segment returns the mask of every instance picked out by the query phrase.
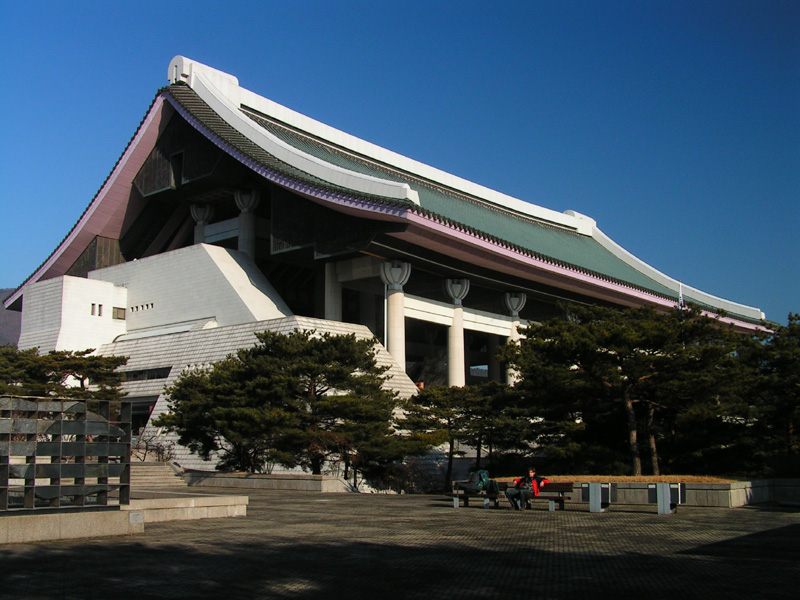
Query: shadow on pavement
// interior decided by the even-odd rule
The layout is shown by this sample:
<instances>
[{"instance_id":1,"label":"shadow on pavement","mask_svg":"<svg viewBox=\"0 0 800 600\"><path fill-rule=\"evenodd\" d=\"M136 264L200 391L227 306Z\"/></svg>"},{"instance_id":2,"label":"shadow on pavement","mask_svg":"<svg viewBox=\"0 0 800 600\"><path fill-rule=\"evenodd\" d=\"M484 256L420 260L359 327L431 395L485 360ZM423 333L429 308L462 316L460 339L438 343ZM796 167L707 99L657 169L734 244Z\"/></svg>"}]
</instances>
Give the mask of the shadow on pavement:
<instances>
[{"instance_id":1,"label":"shadow on pavement","mask_svg":"<svg viewBox=\"0 0 800 600\"><path fill-rule=\"evenodd\" d=\"M541 551L519 543L487 550L442 542L420 546L402 546L343 540L339 543L316 543L312 538L298 543L226 543L224 539L201 548L169 543L144 545L129 537L112 543L92 541L86 543L34 545L3 550L0 593L16 598L110 599L129 598L347 598L491 598L510 597L565 598L577 593L596 598L635 596L639 598L714 598L748 589L748 597L796 598L797 553L788 545L800 526L794 525L719 544L712 544L669 557L630 553L616 556ZM781 571L775 569L775 558L783 552L791 552L781 557ZM776 544L776 552L763 552L764 544ZM794 568L787 568L789 559L795 561Z\"/></svg>"},{"instance_id":2,"label":"shadow on pavement","mask_svg":"<svg viewBox=\"0 0 800 600\"><path fill-rule=\"evenodd\" d=\"M800 548L797 544L800 539L800 525L795 524L774 529L746 535L720 542L699 546L690 550L683 551L679 554L712 556L732 559L773 563L800 564Z\"/></svg>"}]
</instances>

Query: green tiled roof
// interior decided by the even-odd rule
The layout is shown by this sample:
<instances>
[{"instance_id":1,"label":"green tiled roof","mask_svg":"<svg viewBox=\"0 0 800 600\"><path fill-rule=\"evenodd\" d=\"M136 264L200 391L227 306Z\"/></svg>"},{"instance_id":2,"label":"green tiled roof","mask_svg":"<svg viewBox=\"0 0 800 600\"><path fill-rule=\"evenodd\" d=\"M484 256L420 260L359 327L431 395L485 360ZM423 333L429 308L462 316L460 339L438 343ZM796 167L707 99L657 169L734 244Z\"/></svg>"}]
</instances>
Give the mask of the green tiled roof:
<instances>
[{"instance_id":1,"label":"green tiled roof","mask_svg":"<svg viewBox=\"0 0 800 600\"><path fill-rule=\"evenodd\" d=\"M678 301L677 292L656 281L612 253L594 238L512 212L397 168L354 153L269 119L255 111L245 108L243 112L268 132L297 149L335 166L361 174L407 184L418 193L420 205L379 196L358 193L317 178L279 160L240 133L218 115L187 85L179 83L163 89L182 107L215 135L256 162L278 173L326 192L340 193L347 197L387 205L404 207L548 261ZM716 312L716 307L697 301L685 292L686 301ZM752 318L739 316L745 320L755 322Z\"/></svg>"},{"instance_id":2,"label":"green tiled roof","mask_svg":"<svg viewBox=\"0 0 800 600\"><path fill-rule=\"evenodd\" d=\"M375 164L272 122L252 112L247 112L250 117L271 133L299 150L340 167L360 173L399 182L407 183L419 194L420 204L423 209L446 219L546 258L598 274L670 297L676 297L675 293L622 261L590 237L520 217L434 185L427 185L415 177L399 173L386 166Z\"/></svg>"},{"instance_id":3,"label":"green tiled roof","mask_svg":"<svg viewBox=\"0 0 800 600\"><path fill-rule=\"evenodd\" d=\"M221 142L230 146L248 161L321 193L391 207L402 207L536 257L677 301L677 293L649 277L608 250L594 238L509 211L480 199L401 170L395 166L373 160L268 119L259 113L246 109L242 111L267 131L295 148L330 164L361 174L407 184L418 194L420 206L408 201L356 192L321 179L280 160L249 139L221 117L185 83L178 83L159 90L159 95L164 94L185 114ZM690 294L685 294L687 301L715 312L716 307L692 298ZM758 320L736 313L737 318L755 324ZM17 291L31 279L32 275Z\"/></svg>"},{"instance_id":4,"label":"green tiled roof","mask_svg":"<svg viewBox=\"0 0 800 600\"><path fill-rule=\"evenodd\" d=\"M236 130L215 112L190 88L184 84L174 84L162 90L169 94L179 105L196 119L213 134L264 167L286 176L319 188L330 191L345 194L349 197L354 197L396 203L398 201L380 197L376 198L365 194L353 193L352 190L335 185L315 177L281 161L270 154Z\"/></svg>"}]
</instances>

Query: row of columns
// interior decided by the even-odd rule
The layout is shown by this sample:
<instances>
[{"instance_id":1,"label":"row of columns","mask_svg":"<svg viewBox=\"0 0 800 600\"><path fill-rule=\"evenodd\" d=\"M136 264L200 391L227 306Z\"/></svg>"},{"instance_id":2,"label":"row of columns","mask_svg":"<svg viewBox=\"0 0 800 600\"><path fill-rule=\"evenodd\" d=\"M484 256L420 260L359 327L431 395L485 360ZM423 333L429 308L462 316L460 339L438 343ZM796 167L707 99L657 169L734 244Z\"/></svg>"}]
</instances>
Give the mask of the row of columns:
<instances>
[{"instance_id":1,"label":"row of columns","mask_svg":"<svg viewBox=\"0 0 800 600\"><path fill-rule=\"evenodd\" d=\"M387 289L386 341L387 349L404 370L405 368L405 324L403 287L408 281L411 269L410 264L397 260L381 263L380 276ZM470 284L469 279L446 279L445 289L453 304L453 319L448 331L448 386L464 386L466 382L465 349L463 315L463 301L469 292ZM504 302L512 317L511 333L508 340L518 343L520 336L518 330L520 322L519 314L526 304L526 294L522 292L509 292L504 295ZM510 370L507 374L508 381L513 382L516 378L516 374Z\"/></svg>"},{"instance_id":2,"label":"row of columns","mask_svg":"<svg viewBox=\"0 0 800 600\"><path fill-rule=\"evenodd\" d=\"M381 264L380 276L387 289L386 327L387 349L405 371L405 323L403 286L408 282L411 270L410 263L395 260ZM470 284L469 279L446 279L445 289L453 304L453 320L448 332L448 384L452 386L464 386L466 382L464 328L463 319L463 301L469 292ZM238 250L255 258L256 248L256 211L260 198L258 190L239 189L235 193L235 202L240 211L238 227ZM342 306L341 301L342 287L335 273L336 263L326 263L324 319L342 321ZM507 341L519 342L519 314L526 302L526 294L522 292L508 292L503 298L512 318L511 334ZM213 217L213 205L195 203L189 208L195 221L194 243L205 242L205 228ZM516 374L510 371L506 375L510 383L515 379ZM497 348L489 348L492 353Z\"/></svg>"}]
</instances>

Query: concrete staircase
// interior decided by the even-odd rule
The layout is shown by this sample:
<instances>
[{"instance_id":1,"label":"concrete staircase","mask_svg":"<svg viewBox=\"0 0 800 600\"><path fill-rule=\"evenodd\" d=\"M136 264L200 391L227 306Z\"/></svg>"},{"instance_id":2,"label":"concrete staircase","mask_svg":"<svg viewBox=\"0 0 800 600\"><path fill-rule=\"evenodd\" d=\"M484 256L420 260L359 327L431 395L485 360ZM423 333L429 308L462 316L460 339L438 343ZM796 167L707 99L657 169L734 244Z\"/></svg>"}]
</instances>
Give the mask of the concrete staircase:
<instances>
[{"instance_id":1,"label":"concrete staircase","mask_svg":"<svg viewBox=\"0 0 800 600\"><path fill-rule=\"evenodd\" d=\"M131 462L131 489L143 489L185 487L189 486L180 475L178 475L168 463L156 462Z\"/></svg>"}]
</instances>

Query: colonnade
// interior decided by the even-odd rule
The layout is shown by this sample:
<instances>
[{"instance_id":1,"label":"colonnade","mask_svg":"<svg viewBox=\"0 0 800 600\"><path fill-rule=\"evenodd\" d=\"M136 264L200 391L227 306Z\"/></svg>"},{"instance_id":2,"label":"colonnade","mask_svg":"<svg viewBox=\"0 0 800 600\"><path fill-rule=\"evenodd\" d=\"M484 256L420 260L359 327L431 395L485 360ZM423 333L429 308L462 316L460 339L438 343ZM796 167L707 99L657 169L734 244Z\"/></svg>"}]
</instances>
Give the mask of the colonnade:
<instances>
[{"instance_id":1,"label":"colonnade","mask_svg":"<svg viewBox=\"0 0 800 600\"><path fill-rule=\"evenodd\" d=\"M411 263L396 260L380 263L378 272L386 290L386 306L385 345L397 363L405 370L406 361L405 295L403 290L411 275ZM470 280L465 278L444 280L444 288L451 303L452 318L449 322L447 342L447 372L448 386L465 386L467 379L464 309L463 302L470 290ZM235 190L235 202L240 211L237 226L238 250L255 258L256 248L256 217L255 212L260 200L258 190ZM330 262L325 265L324 290L324 319L342 321L342 285L337 276L336 263ZM518 343L520 336L518 330L520 319L519 315L526 303L525 292L512 291L504 294L504 303L510 318L507 341ZM206 238L206 229L213 216L213 205L193 203L190 208L191 214L195 221L194 243L203 243ZM498 366L495 361L489 361L491 379L499 379ZM488 349L491 356L497 351L497 336L491 335ZM516 378L516 373L509 369L506 373L506 381L513 382Z\"/></svg>"},{"instance_id":2,"label":"colonnade","mask_svg":"<svg viewBox=\"0 0 800 600\"><path fill-rule=\"evenodd\" d=\"M405 369L405 301L403 287L409 280L412 266L408 263L395 260L381 264L380 276L387 289L386 316L386 347L395 360ZM467 378L465 355L464 300L469 292L471 282L467 279L445 279L444 287L452 304L452 320L449 326L447 344L448 386L465 386ZM511 319L507 341L518 343L520 338L518 330L520 319L519 313L525 306L527 295L523 292L506 292L503 298ZM509 369L505 375L509 384L516 380L516 373ZM496 338L490 335L490 340L494 340L494 344L490 343L489 353L493 356L497 348ZM499 379L497 371L489 373L491 377ZM491 371L494 365L490 364Z\"/></svg>"}]
</instances>

